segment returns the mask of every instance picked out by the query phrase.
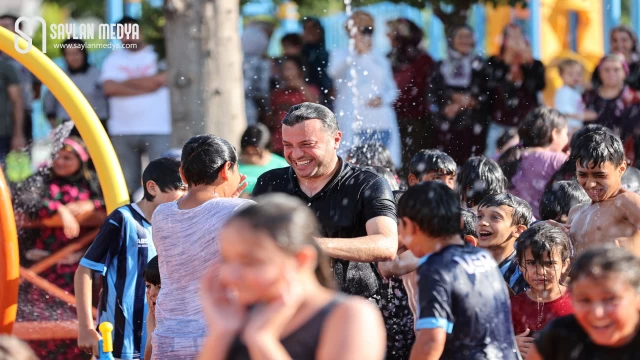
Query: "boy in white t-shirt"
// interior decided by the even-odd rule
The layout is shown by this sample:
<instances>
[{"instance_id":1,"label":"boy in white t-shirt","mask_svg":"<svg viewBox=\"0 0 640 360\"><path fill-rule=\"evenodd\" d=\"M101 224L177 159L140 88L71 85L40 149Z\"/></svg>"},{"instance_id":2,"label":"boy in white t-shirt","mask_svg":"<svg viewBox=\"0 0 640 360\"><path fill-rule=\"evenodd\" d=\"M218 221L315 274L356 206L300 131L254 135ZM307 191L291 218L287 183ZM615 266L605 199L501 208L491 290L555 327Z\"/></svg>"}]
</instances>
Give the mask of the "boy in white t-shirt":
<instances>
[{"instance_id":1,"label":"boy in white t-shirt","mask_svg":"<svg viewBox=\"0 0 640 360\"><path fill-rule=\"evenodd\" d=\"M555 108L567 117L569 132L570 135L582 127L585 120L585 107L582 98L582 90L581 86L583 82L583 67L578 61L571 59L566 59L559 63L558 67L560 75L564 83L564 85L556 91L554 99Z\"/></svg>"}]
</instances>

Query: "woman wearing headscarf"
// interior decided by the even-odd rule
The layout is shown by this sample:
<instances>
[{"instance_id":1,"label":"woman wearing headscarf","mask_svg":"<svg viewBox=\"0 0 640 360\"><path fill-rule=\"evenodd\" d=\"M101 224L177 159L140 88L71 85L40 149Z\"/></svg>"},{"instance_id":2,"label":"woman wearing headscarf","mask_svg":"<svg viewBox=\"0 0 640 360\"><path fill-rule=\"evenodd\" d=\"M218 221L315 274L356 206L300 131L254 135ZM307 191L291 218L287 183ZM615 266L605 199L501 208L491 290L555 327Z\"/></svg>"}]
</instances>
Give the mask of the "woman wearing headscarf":
<instances>
[{"instance_id":1,"label":"woman wearing headscarf","mask_svg":"<svg viewBox=\"0 0 640 360\"><path fill-rule=\"evenodd\" d=\"M343 136L339 154L344 157L352 146L364 143L375 141L382 143L391 153L396 167L400 167L402 163L400 137L396 115L392 106L398 96L398 92L389 60L384 56L372 52L373 45L374 19L370 14L362 11L356 11L346 23L345 29L354 42L355 48L353 52L348 49L338 49L331 54L327 71L334 81L336 85L335 113Z\"/></svg>"},{"instance_id":2,"label":"woman wearing headscarf","mask_svg":"<svg viewBox=\"0 0 640 360\"><path fill-rule=\"evenodd\" d=\"M88 56L86 45L82 40L74 39L69 39L63 42L62 52L66 65L65 72L86 98L100 120L106 131L106 122L108 118L108 107L107 98L103 91L100 79L100 70L96 67L90 65L88 61ZM43 109L52 127L56 127L56 123L58 119L67 122L72 120L70 116L55 98L49 90L43 97ZM75 127L70 135L79 136L77 129Z\"/></svg>"},{"instance_id":3,"label":"woman wearing headscarf","mask_svg":"<svg viewBox=\"0 0 640 360\"><path fill-rule=\"evenodd\" d=\"M533 58L532 50L520 27L514 23L506 26L503 35L503 43L500 49L499 55L490 57L487 61L485 77L491 94L492 121L489 127L487 138L487 148L486 155L490 157L496 152L496 140L507 130L517 128L524 117L532 110L540 105L539 92L545 88L545 67L540 61Z\"/></svg>"},{"instance_id":4,"label":"woman wearing headscarf","mask_svg":"<svg viewBox=\"0 0 640 360\"><path fill-rule=\"evenodd\" d=\"M325 30L318 18L306 17L303 21L303 33L302 37L303 41L302 55L306 62L308 71L306 75L308 83L316 86L320 91L320 103L332 109L332 103L330 99L332 88L332 82L327 72L327 68L329 61L329 54L326 49L325 40Z\"/></svg>"},{"instance_id":5,"label":"woman wearing headscarf","mask_svg":"<svg viewBox=\"0 0 640 360\"><path fill-rule=\"evenodd\" d=\"M429 109L433 117L433 147L449 154L458 164L463 164L470 156L483 154L489 113L486 105L488 99L484 74L484 62L482 58L475 54L475 41L472 27L465 25L460 25L453 28L448 37L448 43L447 58L435 65L429 88Z\"/></svg>"},{"instance_id":6,"label":"woman wearing headscarf","mask_svg":"<svg viewBox=\"0 0 640 360\"><path fill-rule=\"evenodd\" d=\"M629 68L629 71L626 78L626 82L633 90L640 90L640 51L638 38L634 31L631 27L625 25L621 25L612 29L610 33L610 53L617 53L623 55ZM592 77L593 88L601 86L602 82L598 69L595 69Z\"/></svg>"},{"instance_id":7,"label":"woman wearing headscarf","mask_svg":"<svg viewBox=\"0 0 640 360\"><path fill-rule=\"evenodd\" d=\"M431 147L431 134L429 130L430 117L427 106L427 96L429 81L433 68L434 61L420 46L423 39L423 30L409 19L401 18L387 23L389 32L387 34L391 42L392 50L388 55L392 68L395 81L400 93L394 105L398 120L399 129L402 141L402 158L404 164L408 164L412 156L420 150Z\"/></svg>"}]
</instances>

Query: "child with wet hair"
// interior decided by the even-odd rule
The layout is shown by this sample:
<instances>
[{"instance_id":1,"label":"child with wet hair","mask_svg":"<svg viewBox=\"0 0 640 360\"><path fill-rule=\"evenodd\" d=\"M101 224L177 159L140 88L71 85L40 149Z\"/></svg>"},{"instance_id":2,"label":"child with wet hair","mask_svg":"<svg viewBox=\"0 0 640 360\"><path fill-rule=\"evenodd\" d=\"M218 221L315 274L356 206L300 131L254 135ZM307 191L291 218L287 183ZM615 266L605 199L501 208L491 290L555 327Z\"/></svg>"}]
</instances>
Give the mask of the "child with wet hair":
<instances>
[{"instance_id":1,"label":"child with wet hair","mask_svg":"<svg viewBox=\"0 0 640 360\"><path fill-rule=\"evenodd\" d=\"M640 255L640 195L627 191L623 188L621 179L627 168L622 143L615 135L604 131L598 131L582 136L576 144L575 151L572 155L576 162L577 181L590 197L591 202L577 205L571 209L567 223L570 227L571 238L577 254L589 247L596 244L615 244L630 249L635 255Z\"/></svg>"},{"instance_id":2,"label":"child with wet hair","mask_svg":"<svg viewBox=\"0 0 640 360\"><path fill-rule=\"evenodd\" d=\"M455 188L457 165L452 157L442 151L429 149L419 151L411 160L409 167L408 183L410 187L422 182L427 181L436 181L444 183L453 190Z\"/></svg>"},{"instance_id":3,"label":"child with wet hair","mask_svg":"<svg viewBox=\"0 0 640 360\"><path fill-rule=\"evenodd\" d=\"M546 190L541 199L540 204L540 220L553 220L564 225L567 221L571 208L579 204L590 202L590 198L581 186L575 181L560 181L553 184Z\"/></svg>"},{"instance_id":4,"label":"child with wet hair","mask_svg":"<svg viewBox=\"0 0 640 360\"><path fill-rule=\"evenodd\" d=\"M603 359L637 359L640 349L640 259L627 250L611 246L591 248L583 252L572 265L569 287L574 311L573 314L555 319L538 335L526 360Z\"/></svg>"},{"instance_id":5,"label":"child with wet hair","mask_svg":"<svg viewBox=\"0 0 640 360\"><path fill-rule=\"evenodd\" d=\"M495 161L483 156L471 157L462 167L458 173L456 181L456 189L459 194L461 203L468 208L475 210L482 199L487 196L504 193L506 189L507 181L500 167Z\"/></svg>"},{"instance_id":6,"label":"child with wet hair","mask_svg":"<svg viewBox=\"0 0 640 360\"><path fill-rule=\"evenodd\" d=\"M558 227L544 222L540 222L525 230L520 236L516 245L516 256L518 265L530 289L511 298L511 307L512 319L517 342L522 356L526 357L533 345L533 337L547 325L551 320L572 313L573 311L569 294L565 286L561 283L563 275L569 266L571 247L568 236Z\"/></svg>"},{"instance_id":7,"label":"child with wet hair","mask_svg":"<svg viewBox=\"0 0 640 360\"><path fill-rule=\"evenodd\" d=\"M562 165L568 157L563 151L568 143L568 128L566 118L556 110L546 107L538 107L527 115L520 125L518 130L520 140L522 145L510 148L501 156L498 162L510 184L510 192L526 201L531 205L534 216L539 216L539 203L548 182Z\"/></svg>"},{"instance_id":8,"label":"child with wet hair","mask_svg":"<svg viewBox=\"0 0 640 360\"><path fill-rule=\"evenodd\" d=\"M526 290L528 286L518 266L516 258L515 244L519 237L529 226L533 218L529 204L523 200L511 194L503 193L504 194L490 195L483 199L478 206L478 220L477 224L478 246L490 252L497 263L504 279L514 293L518 294Z\"/></svg>"}]
</instances>

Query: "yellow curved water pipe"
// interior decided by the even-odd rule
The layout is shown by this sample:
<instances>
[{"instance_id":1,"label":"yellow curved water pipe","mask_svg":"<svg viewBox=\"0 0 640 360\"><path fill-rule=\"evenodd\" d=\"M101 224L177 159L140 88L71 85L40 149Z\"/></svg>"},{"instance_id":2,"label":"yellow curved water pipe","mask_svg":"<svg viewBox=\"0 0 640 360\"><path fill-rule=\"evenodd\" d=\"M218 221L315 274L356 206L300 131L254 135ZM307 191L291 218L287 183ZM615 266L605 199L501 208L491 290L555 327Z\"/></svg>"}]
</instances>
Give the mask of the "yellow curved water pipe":
<instances>
[{"instance_id":1,"label":"yellow curved water pipe","mask_svg":"<svg viewBox=\"0 0 640 360\"><path fill-rule=\"evenodd\" d=\"M120 165L112 145L104 129L94 111L82 93L66 74L50 59L34 46L31 50L24 54L19 53L14 46L14 33L0 26L0 51L6 53L23 65L41 81L51 92L71 117L86 145L95 166L100 182L108 213L129 202L128 191ZM14 278L18 271L19 264L12 262L11 254L6 251L0 251L0 264L16 268L0 272L0 288L6 290L11 289L15 294L1 294L0 303L0 332L10 332L14 321L17 297L17 287L11 287L12 282L18 282ZM13 251L12 239L1 239L1 248L10 249L12 254L17 250L17 240ZM0 198L5 203L0 205L4 215L10 209L12 218L14 213L11 207L10 199ZM18 37L20 49L26 49L28 45L24 39ZM8 230L0 228L0 232L12 232ZM0 226L6 225L0 221ZM15 232L15 222L12 226Z\"/></svg>"}]
</instances>

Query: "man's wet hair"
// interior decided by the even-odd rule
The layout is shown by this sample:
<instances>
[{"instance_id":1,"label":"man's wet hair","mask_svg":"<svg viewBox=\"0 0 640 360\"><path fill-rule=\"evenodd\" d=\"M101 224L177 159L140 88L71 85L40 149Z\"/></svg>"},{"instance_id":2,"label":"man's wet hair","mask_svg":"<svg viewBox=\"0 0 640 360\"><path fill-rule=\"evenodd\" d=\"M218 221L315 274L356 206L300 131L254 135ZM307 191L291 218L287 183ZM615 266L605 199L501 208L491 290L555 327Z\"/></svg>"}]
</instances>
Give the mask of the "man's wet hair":
<instances>
[{"instance_id":1,"label":"man's wet hair","mask_svg":"<svg viewBox=\"0 0 640 360\"><path fill-rule=\"evenodd\" d=\"M479 209L483 208L505 206L512 208L512 226L518 226L522 225L527 226L531 223L533 218L531 206L524 200L514 195L506 193L501 193L503 194L490 195L481 200L478 206Z\"/></svg>"},{"instance_id":2,"label":"man's wet hair","mask_svg":"<svg viewBox=\"0 0 640 360\"><path fill-rule=\"evenodd\" d=\"M588 195L582 187L575 181L558 181L550 186L544 193L540 201L539 214L541 220L552 220L559 221L564 216L568 216L569 212L573 206L591 201Z\"/></svg>"},{"instance_id":3,"label":"man's wet hair","mask_svg":"<svg viewBox=\"0 0 640 360\"><path fill-rule=\"evenodd\" d=\"M390 151L381 143L373 141L375 142L368 142L354 146L349 150L348 157L350 163L363 167L370 166L377 166L385 168L394 173L395 167Z\"/></svg>"},{"instance_id":4,"label":"man's wet hair","mask_svg":"<svg viewBox=\"0 0 640 360\"><path fill-rule=\"evenodd\" d=\"M596 131L582 136L577 142L572 156L578 165L585 168L594 168L602 165L607 162L609 162L616 167L621 166L625 160L623 145L620 139L611 133L604 131Z\"/></svg>"},{"instance_id":5,"label":"man's wet hair","mask_svg":"<svg viewBox=\"0 0 640 360\"><path fill-rule=\"evenodd\" d=\"M283 125L288 126L294 126L308 120L312 120L317 119L321 121L324 128L333 134L339 130L338 123L335 114L325 106L316 103L304 102L305 103L298 104L291 107L282 122Z\"/></svg>"},{"instance_id":6,"label":"man's wet hair","mask_svg":"<svg viewBox=\"0 0 640 360\"><path fill-rule=\"evenodd\" d=\"M540 266L544 266L544 255L548 254L550 258L554 252L559 251L562 262L569 261L571 254L571 245L570 240L566 233L558 227L545 222L538 222L527 229L519 236L516 245L516 258L519 265L524 267L527 250L530 250L533 260Z\"/></svg>"},{"instance_id":7,"label":"man's wet hair","mask_svg":"<svg viewBox=\"0 0 640 360\"><path fill-rule=\"evenodd\" d=\"M154 197L148 190L146 185L148 181L154 181L161 191L165 192L177 190L186 189L186 186L183 182L180 175L179 170L181 163L177 159L166 157L165 157L152 160L143 171L142 179L143 183L144 199L148 201L153 201Z\"/></svg>"},{"instance_id":8,"label":"man's wet hair","mask_svg":"<svg viewBox=\"0 0 640 360\"><path fill-rule=\"evenodd\" d=\"M478 220L477 216L474 212L469 209L465 208L460 208L462 220L463 220L463 229L462 227L461 235L463 238L468 235L475 237L473 238L478 238L477 230L476 229L476 225Z\"/></svg>"},{"instance_id":9,"label":"man's wet hair","mask_svg":"<svg viewBox=\"0 0 640 360\"><path fill-rule=\"evenodd\" d=\"M635 291L640 293L640 259L628 250L612 245L605 245L588 248L573 262L570 274L570 288L577 281L585 277L600 279L612 276L618 277L622 276Z\"/></svg>"},{"instance_id":10,"label":"man's wet hair","mask_svg":"<svg viewBox=\"0 0 640 360\"><path fill-rule=\"evenodd\" d=\"M507 181L501 169L496 162L483 156L478 156L469 158L462 167L458 173L456 182L461 202L465 203L467 207L474 207L479 204L481 200L487 196L506 192Z\"/></svg>"},{"instance_id":11,"label":"man's wet hair","mask_svg":"<svg viewBox=\"0 0 640 360\"><path fill-rule=\"evenodd\" d=\"M429 149L421 150L413 156L410 162L409 169L410 174L414 175L420 181L423 176L431 172L435 172L444 175L454 175L457 171L457 165L451 156L439 150Z\"/></svg>"},{"instance_id":12,"label":"man's wet hair","mask_svg":"<svg viewBox=\"0 0 640 360\"><path fill-rule=\"evenodd\" d=\"M417 224L420 230L431 237L443 237L459 235L461 231L460 226L461 215L460 204L457 194L443 183L437 182L423 182L408 189L399 200L398 207L398 214L401 222L406 217Z\"/></svg>"},{"instance_id":13,"label":"man's wet hair","mask_svg":"<svg viewBox=\"0 0 640 360\"><path fill-rule=\"evenodd\" d=\"M146 266L144 273L144 277L145 281L152 284L157 286L161 284L161 280L157 255L150 260Z\"/></svg>"},{"instance_id":14,"label":"man's wet hair","mask_svg":"<svg viewBox=\"0 0 640 360\"><path fill-rule=\"evenodd\" d=\"M181 158L181 165L184 176L189 186L206 185L212 184L216 181L223 166L228 162L234 165L238 164L238 156L234 147L224 139L215 135L208 134L195 136L188 140L186 144L183 146Z\"/></svg>"}]
</instances>

